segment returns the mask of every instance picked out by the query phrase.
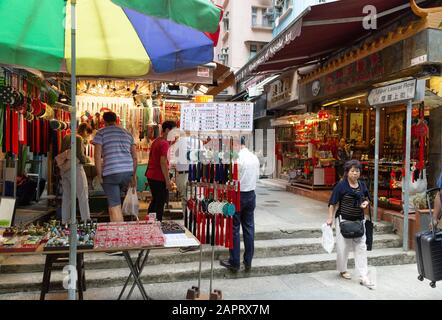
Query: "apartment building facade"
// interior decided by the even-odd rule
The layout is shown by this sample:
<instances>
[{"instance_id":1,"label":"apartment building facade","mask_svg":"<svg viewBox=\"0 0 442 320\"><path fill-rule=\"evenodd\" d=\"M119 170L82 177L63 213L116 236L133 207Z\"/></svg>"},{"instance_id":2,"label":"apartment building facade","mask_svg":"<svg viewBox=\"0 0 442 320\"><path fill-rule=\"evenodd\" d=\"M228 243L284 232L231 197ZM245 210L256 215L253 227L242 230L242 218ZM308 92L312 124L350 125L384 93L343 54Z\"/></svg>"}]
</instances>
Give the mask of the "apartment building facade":
<instances>
[{"instance_id":1,"label":"apartment building facade","mask_svg":"<svg viewBox=\"0 0 442 320\"><path fill-rule=\"evenodd\" d=\"M214 2L224 8L224 16L221 25L219 43L215 50L215 61L230 67L234 73L243 66L252 58L273 38L272 33L274 25L274 11L273 0L218 0ZM223 93L230 95L234 95L236 91L233 85Z\"/></svg>"},{"instance_id":2,"label":"apartment building facade","mask_svg":"<svg viewBox=\"0 0 442 320\"><path fill-rule=\"evenodd\" d=\"M273 32L273 36L277 35L282 31L294 20L307 8L310 6L331 2L338 1L336 0L273 0L274 9L275 13L275 26Z\"/></svg>"}]
</instances>

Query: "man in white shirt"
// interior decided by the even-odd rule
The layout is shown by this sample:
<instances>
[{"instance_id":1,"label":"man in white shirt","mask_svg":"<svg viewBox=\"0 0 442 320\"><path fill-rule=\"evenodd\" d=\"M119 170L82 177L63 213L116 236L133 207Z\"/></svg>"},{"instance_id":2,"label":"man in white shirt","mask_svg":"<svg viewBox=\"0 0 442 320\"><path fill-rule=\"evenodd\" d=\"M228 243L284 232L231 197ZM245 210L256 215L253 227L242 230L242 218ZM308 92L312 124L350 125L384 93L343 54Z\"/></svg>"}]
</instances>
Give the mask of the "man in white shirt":
<instances>
[{"instance_id":1,"label":"man in white shirt","mask_svg":"<svg viewBox=\"0 0 442 320\"><path fill-rule=\"evenodd\" d=\"M256 183L259 178L260 163L255 154L249 151L245 144L245 138L241 136L241 148L238 161L240 185L240 212L236 212L234 216L233 227L233 249L230 250L230 260L221 260L220 264L230 270L235 272L240 269L240 224L242 227L245 251L244 252L243 262L245 266L245 271L250 271L254 252L254 235L255 231L254 224L254 212L256 205L256 194L255 196Z\"/></svg>"},{"instance_id":2,"label":"man in white shirt","mask_svg":"<svg viewBox=\"0 0 442 320\"><path fill-rule=\"evenodd\" d=\"M185 195L186 197L186 186L188 179L189 168L189 164L197 163L196 162L198 159L198 152L204 151L203 143L200 139L190 136L181 136L180 137L178 133L178 137L175 143L170 147L169 152L169 159L170 165L176 167L176 180L177 188L183 198L183 202L186 202ZM171 141L176 140L167 138Z\"/></svg>"}]
</instances>

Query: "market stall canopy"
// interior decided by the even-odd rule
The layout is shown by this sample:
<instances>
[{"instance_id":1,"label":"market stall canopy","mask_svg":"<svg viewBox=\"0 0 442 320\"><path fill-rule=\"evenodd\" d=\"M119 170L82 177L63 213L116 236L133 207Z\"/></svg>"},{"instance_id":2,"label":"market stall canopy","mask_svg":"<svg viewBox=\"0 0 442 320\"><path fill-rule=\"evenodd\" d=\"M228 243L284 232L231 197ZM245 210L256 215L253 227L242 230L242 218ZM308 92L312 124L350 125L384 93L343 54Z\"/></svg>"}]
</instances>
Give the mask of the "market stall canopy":
<instances>
[{"instance_id":1,"label":"market stall canopy","mask_svg":"<svg viewBox=\"0 0 442 320\"><path fill-rule=\"evenodd\" d=\"M222 12L220 8L205 0L186 0L184 9L181 1L159 0L152 1L130 0L121 1L101 0L77 0L77 75L90 76L96 75L121 77L146 75L152 69L158 73L190 68L213 61L214 40L204 33L216 32ZM50 72L70 71L71 58L70 25L71 18L70 1L58 0L29 0L25 1L4 0L0 2L0 63L19 65ZM144 10L150 17L129 8ZM120 7L112 2L130 7Z\"/></svg>"},{"instance_id":2,"label":"market stall canopy","mask_svg":"<svg viewBox=\"0 0 442 320\"><path fill-rule=\"evenodd\" d=\"M377 27L389 22L394 17L405 12L410 9L409 0L358 0L341 0L338 1L309 7L283 31L262 49L257 55L235 74L237 81L241 81L248 76L262 72L274 72L283 70L287 68L305 65L310 62L318 61L338 49L350 44L355 40L371 33L373 29L365 29L363 22L370 12L364 13L364 8L376 8L377 18ZM418 4L425 1L421 0Z\"/></svg>"},{"instance_id":3,"label":"market stall canopy","mask_svg":"<svg viewBox=\"0 0 442 320\"><path fill-rule=\"evenodd\" d=\"M222 11L219 7L215 6L208 0L166 0L151 0L147 1L133 0L111 0L117 5L135 10L146 15L174 21L180 24L185 25L204 32L209 32L213 33L217 31L221 13Z\"/></svg>"}]
</instances>

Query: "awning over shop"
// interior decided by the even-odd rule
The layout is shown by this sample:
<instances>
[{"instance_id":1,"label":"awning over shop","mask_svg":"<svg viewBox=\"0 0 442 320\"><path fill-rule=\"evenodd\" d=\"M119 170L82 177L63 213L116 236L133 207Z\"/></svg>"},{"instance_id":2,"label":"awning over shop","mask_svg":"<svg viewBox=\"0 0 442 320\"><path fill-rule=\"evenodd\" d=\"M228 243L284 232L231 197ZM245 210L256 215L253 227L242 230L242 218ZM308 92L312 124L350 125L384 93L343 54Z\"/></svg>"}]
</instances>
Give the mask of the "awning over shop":
<instances>
[{"instance_id":1,"label":"awning over shop","mask_svg":"<svg viewBox=\"0 0 442 320\"><path fill-rule=\"evenodd\" d=\"M230 68L222 64L216 62L216 66L213 72L213 78L210 83L204 82L207 84L199 86L195 89L205 95L211 95L216 96L222 91L231 86L235 84L235 78L233 73Z\"/></svg>"},{"instance_id":2,"label":"awning over shop","mask_svg":"<svg viewBox=\"0 0 442 320\"><path fill-rule=\"evenodd\" d=\"M262 72L274 72L316 61L324 58L332 52L349 44L360 37L370 34L373 30L364 28L363 22L372 11L364 13L364 8L376 8L378 28L388 22L393 18L410 10L409 0L342 0L334 2L309 7L283 31L260 51L254 58L235 74L237 81L241 81L250 75ZM426 0L417 0L418 5Z\"/></svg>"},{"instance_id":3,"label":"awning over shop","mask_svg":"<svg viewBox=\"0 0 442 320\"><path fill-rule=\"evenodd\" d=\"M279 76L277 75L275 75L267 78L261 82L256 85L249 88L247 90L249 98L253 98L258 97L263 93L265 85L271 82Z\"/></svg>"}]
</instances>

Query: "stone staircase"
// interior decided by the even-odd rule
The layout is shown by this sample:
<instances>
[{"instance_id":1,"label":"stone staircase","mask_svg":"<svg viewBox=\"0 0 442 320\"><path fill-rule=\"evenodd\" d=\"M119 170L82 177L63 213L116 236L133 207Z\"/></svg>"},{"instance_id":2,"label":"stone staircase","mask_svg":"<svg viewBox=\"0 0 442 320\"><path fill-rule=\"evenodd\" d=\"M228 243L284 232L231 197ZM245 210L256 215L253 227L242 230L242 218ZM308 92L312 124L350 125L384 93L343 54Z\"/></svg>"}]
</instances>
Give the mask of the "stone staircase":
<instances>
[{"instance_id":1,"label":"stone staircase","mask_svg":"<svg viewBox=\"0 0 442 320\"><path fill-rule=\"evenodd\" d=\"M217 260L228 257L227 249L216 247L214 253L214 278L231 278L256 277L296 273L308 273L327 270L334 270L336 266L336 253L326 254L321 245L321 229L307 229L279 230L264 232L257 232L255 242L255 254L251 272L245 272L243 268L237 273L232 273L219 265ZM144 283L157 283L183 281L194 279L197 283L199 264L200 250L181 254L177 249L163 249L150 252L149 258L142 275ZM4 260L0 268L0 294L10 294L21 292L39 291L43 275L44 261L44 256L12 256ZM114 287L123 285L130 272L122 256L111 256L101 253L85 255L87 288ZM392 224L378 223L375 227L373 251L368 254L370 266L397 265L415 263L415 252L404 252L401 247L402 243L400 237L392 233ZM203 250L202 277L206 279L210 277L212 248L204 245ZM61 271L53 271L51 282L53 289L61 289L64 275ZM353 267L352 254L349 268ZM132 256L137 256L135 251Z\"/></svg>"}]
</instances>

